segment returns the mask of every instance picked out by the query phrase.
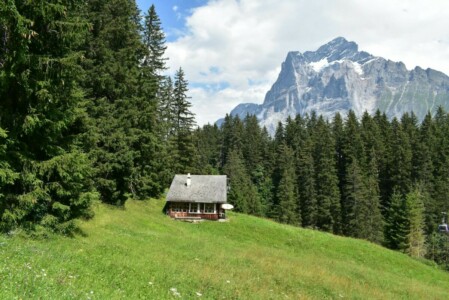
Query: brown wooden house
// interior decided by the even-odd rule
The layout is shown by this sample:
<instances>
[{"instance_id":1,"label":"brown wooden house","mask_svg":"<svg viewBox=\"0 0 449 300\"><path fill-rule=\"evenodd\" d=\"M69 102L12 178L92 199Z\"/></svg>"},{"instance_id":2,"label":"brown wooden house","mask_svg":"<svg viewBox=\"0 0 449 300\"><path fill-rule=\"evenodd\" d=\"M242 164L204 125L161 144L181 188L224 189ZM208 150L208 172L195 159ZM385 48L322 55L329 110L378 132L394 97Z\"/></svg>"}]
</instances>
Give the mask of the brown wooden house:
<instances>
[{"instance_id":1,"label":"brown wooden house","mask_svg":"<svg viewBox=\"0 0 449 300\"><path fill-rule=\"evenodd\" d=\"M188 175L175 175L170 187L167 197L166 212L170 217L178 219L203 219L216 220L225 218L225 211L221 206L227 203L227 177L224 175Z\"/></svg>"}]
</instances>

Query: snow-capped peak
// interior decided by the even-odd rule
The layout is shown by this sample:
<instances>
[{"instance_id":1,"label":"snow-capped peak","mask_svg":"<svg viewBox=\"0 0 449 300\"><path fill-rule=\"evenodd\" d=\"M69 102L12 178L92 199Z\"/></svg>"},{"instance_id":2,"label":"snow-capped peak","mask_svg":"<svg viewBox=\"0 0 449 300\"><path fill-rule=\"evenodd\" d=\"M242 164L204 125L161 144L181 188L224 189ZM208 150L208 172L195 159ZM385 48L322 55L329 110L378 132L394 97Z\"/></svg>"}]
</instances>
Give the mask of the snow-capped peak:
<instances>
[{"instance_id":1,"label":"snow-capped peak","mask_svg":"<svg viewBox=\"0 0 449 300\"><path fill-rule=\"evenodd\" d=\"M230 113L244 118L247 113L256 115L260 124L266 126L269 132L273 134L278 121L283 121L289 116L309 114L313 112L331 119L336 112L346 115L348 111L352 110L360 117L364 112L373 113L377 108L385 112L388 117L400 116L405 112L413 111L419 119L423 118L428 111L433 111L440 105L449 110L449 77L439 72L432 72L419 69L408 71L404 64L391 61L380 57L376 57L364 51L358 51L358 45L343 38L336 38L315 51L299 52L289 52L283 64L278 78L266 95L263 105L240 105Z\"/></svg>"}]
</instances>

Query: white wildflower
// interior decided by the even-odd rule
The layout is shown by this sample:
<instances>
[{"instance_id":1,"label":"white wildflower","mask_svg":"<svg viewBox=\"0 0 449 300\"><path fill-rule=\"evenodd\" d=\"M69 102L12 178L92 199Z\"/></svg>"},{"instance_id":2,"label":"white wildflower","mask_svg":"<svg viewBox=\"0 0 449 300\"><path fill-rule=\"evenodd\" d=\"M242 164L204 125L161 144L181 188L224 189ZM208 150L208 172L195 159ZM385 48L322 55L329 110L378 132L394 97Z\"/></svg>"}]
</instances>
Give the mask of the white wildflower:
<instances>
[{"instance_id":1,"label":"white wildflower","mask_svg":"<svg viewBox=\"0 0 449 300\"><path fill-rule=\"evenodd\" d=\"M203 296L202 295L202 293L198 292L196 292L196 295L199 297Z\"/></svg>"},{"instance_id":2,"label":"white wildflower","mask_svg":"<svg viewBox=\"0 0 449 300\"><path fill-rule=\"evenodd\" d=\"M177 290L176 288L170 288L170 290L173 294L173 295L177 297L181 297L181 295Z\"/></svg>"}]
</instances>

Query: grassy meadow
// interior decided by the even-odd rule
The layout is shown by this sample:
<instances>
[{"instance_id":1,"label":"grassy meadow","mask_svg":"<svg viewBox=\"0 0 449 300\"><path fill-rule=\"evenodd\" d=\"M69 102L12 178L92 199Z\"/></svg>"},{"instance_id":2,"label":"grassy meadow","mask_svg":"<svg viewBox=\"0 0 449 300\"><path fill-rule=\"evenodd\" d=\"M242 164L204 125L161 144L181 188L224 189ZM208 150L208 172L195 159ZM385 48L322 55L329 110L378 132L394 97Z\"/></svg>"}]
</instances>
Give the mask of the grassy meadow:
<instances>
[{"instance_id":1,"label":"grassy meadow","mask_svg":"<svg viewBox=\"0 0 449 300\"><path fill-rule=\"evenodd\" d=\"M97 204L95 218L91 221L79 223L83 233L71 238L58 236L35 240L26 239L17 234L10 236L0 236L0 299L252 299L447 299L449 294L449 274L435 267L367 242L279 224L268 220L234 213L229 214L230 221L225 223L209 222L194 224L175 221L162 214L163 200L136 201L130 200L123 209Z\"/></svg>"}]
</instances>

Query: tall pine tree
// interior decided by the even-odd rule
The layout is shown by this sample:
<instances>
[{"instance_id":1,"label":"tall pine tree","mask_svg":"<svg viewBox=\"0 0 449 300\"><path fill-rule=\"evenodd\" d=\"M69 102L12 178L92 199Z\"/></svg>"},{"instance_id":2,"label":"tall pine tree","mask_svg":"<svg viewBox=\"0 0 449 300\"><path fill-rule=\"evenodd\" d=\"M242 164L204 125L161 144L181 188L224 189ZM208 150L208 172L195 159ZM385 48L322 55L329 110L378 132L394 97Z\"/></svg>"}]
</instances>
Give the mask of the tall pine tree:
<instances>
[{"instance_id":1,"label":"tall pine tree","mask_svg":"<svg viewBox=\"0 0 449 300\"><path fill-rule=\"evenodd\" d=\"M84 124L86 119L84 95L79 85L84 74L80 65L83 55L80 48L89 28L87 20L80 16L84 3L73 1L39 1L29 2L9 0L1 4L2 52L0 59L1 66L0 71L0 138L6 140L1 151L7 152L6 161L2 162L2 185L0 211L0 227L5 231L17 226L36 228L46 227L66 233L75 227L72 219L91 215L90 206L96 196L89 181L92 171L89 161L80 148L79 139L85 128Z\"/></svg>"},{"instance_id":2,"label":"tall pine tree","mask_svg":"<svg viewBox=\"0 0 449 300\"><path fill-rule=\"evenodd\" d=\"M338 179L336 170L335 153L335 142L329 124L325 122L323 118L319 117L316 123L313 134L315 141L314 158L315 168L315 180L317 196L317 227L323 230L333 232L338 234L341 233L341 216L340 193L338 186Z\"/></svg>"},{"instance_id":3,"label":"tall pine tree","mask_svg":"<svg viewBox=\"0 0 449 300\"><path fill-rule=\"evenodd\" d=\"M297 196L296 176L293 162L294 158L293 151L284 142L280 147L278 154L278 162L279 182L276 188L276 193L277 203L276 212L277 220L283 223L298 225L300 224L300 214Z\"/></svg>"},{"instance_id":4,"label":"tall pine tree","mask_svg":"<svg viewBox=\"0 0 449 300\"><path fill-rule=\"evenodd\" d=\"M139 14L135 1L123 0L93 0L88 2L88 9L87 14L92 26L91 34L86 43L86 56L85 67L88 75L84 84L91 102L89 109L91 124L86 140L96 172L96 184L103 201L114 204L123 204L129 196L136 193L136 160L140 154L137 144L141 141L139 135L139 124L141 97L139 79L141 75L140 63L146 52L144 45L141 40L140 32L141 28Z\"/></svg>"},{"instance_id":5,"label":"tall pine tree","mask_svg":"<svg viewBox=\"0 0 449 300\"><path fill-rule=\"evenodd\" d=\"M188 84L184 72L181 67L175 74L174 82L173 97L175 113L174 114L174 127L170 152L170 155L175 159L173 160L174 170L178 173L192 173L194 172L193 168L197 159L197 153L194 147L193 134L192 134L195 123L194 114L190 111L191 104L187 95L188 89Z\"/></svg>"}]
</instances>

